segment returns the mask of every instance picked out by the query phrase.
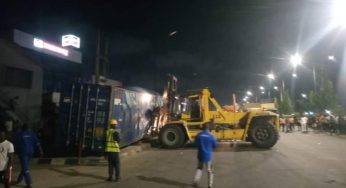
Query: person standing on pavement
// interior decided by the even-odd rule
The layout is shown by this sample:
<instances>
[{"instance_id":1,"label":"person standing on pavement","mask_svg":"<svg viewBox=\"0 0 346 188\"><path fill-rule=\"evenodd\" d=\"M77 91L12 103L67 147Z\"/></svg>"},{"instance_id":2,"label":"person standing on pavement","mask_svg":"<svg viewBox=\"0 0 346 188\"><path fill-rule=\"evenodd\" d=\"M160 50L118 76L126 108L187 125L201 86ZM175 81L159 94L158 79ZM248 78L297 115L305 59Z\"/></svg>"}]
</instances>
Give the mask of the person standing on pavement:
<instances>
[{"instance_id":1,"label":"person standing on pavement","mask_svg":"<svg viewBox=\"0 0 346 188\"><path fill-rule=\"evenodd\" d=\"M285 120L285 133L287 133L291 130L290 129L289 117L286 117Z\"/></svg>"},{"instance_id":2,"label":"person standing on pavement","mask_svg":"<svg viewBox=\"0 0 346 188\"><path fill-rule=\"evenodd\" d=\"M213 178L214 178L212 162L213 149L217 147L217 144L216 139L209 131L210 128L214 126L214 121L212 118L211 121L207 123L203 124L203 131L200 132L196 137L195 142L197 146L198 150L197 158L198 160L198 164L197 168L193 182L193 186L198 187L198 185L202 176L203 168L205 166L207 167L208 175L208 188L211 188L213 184Z\"/></svg>"},{"instance_id":3,"label":"person standing on pavement","mask_svg":"<svg viewBox=\"0 0 346 188\"><path fill-rule=\"evenodd\" d=\"M14 147L12 143L7 140L6 139L6 133L3 131L1 131L0 134L0 182L5 185L4 186L5 188L9 188L10 186L11 177L12 173L12 164L14 151Z\"/></svg>"},{"instance_id":4,"label":"person standing on pavement","mask_svg":"<svg viewBox=\"0 0 346 188\"><path fill-rule=\"evenodd\" d=\"M289 120L289 128L290 132L294 132L295 126L294 127L295 121L294 116L290 116L288 122Z\"/></svg>"},{"instance_id":5,"label":"person standing on pavement","mask_svg":"<svg viewBox=\"0 0 346 188\"><path fill-rule=\"evenodd\" d=\"M285 132L286 119L282 116L279 118L280 128L282 132Z\"/></svg>"},{"instance_id":6,"label":"person standing on pavement","mask_svg":"<svg viewBox=\"0 0 346 188\"><path fill-rule=\"evenodd\" d=\"M18 149L18 154L20 161L21 171L17 179L17 184L21 183L24 177L26 185L26 188L31 188L32 180L30 173L29 168L30 161L33 156L35 152L35 149L38 150L41 157L43 156L43 151L41 147L41 145L38 139L36 134L31 130L29 128L27 124L23 124L22 129L22 130L17 133L15 137L15 144Z\"/></svg>"},{"instance_id":7,"label":"person standing on pavement","mask_svg":"<svg viewBox=\"0 0 346 188\"><path fill-rule=\"evenodd\" d=\"M302 131L302 133L307 133L308 131L307 125L308 121L308 118L304 115L302 115L301 118L300 122Z\"/></svg>"},{"instance_id":8,"label":"person standing on pavement","mask_svg":"<svg viewBox=\"0 0 346 188\"><path fill-rule=\"evenodd\" d=\"M120 146L119 148L120 137L118 131L116 131L117 121L113 118L110 123L109 129L107 130L106 135L106 141L105 152L107 156L108 160L108 176L107 181L112 181L113 173L115 170L115 181L120 181Z\"/></svg>"}]
</instances>

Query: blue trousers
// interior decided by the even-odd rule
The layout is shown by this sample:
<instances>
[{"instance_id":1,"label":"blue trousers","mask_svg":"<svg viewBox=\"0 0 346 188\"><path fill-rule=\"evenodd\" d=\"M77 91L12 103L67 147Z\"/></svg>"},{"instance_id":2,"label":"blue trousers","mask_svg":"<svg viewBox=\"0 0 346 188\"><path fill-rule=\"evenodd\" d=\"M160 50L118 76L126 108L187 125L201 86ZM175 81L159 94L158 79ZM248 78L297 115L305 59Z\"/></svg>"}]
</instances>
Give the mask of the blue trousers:
<instances>
[{"instance_id":1,"label":"blue trousers","mask_svg":"<svg viewBox=\"0 0 346 188\"><path fill-rule=\"evenodd\" d=\"M26 185L31 185L32 183L32 179L29 172L29 168L30 160L32 156L33 155L25 154L20 154L19 156L21 168L21 171L17 179L18 182L21 182L23 179L24 177Z\"/></svg>"},{"instance_id":2,"label":"blue trousers","mask_svg":"<svg viewBox=\"0 0 346 188\"><path fill-rule=\"evenodd\" d=\"M108 166L109 178L112 178L114 170L115 170L115 178L118 179L120 178L120 153L118 152L109 152L107 153L108 157Z\"/></svg>"}]
</instances>

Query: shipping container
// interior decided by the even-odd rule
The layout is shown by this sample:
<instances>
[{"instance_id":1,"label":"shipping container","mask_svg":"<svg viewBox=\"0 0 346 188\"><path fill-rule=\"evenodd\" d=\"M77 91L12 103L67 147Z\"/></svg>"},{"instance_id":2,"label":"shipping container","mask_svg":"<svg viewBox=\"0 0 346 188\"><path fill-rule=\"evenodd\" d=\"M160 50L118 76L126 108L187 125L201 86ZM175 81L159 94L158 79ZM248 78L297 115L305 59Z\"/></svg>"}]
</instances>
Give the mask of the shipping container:
<instances>
[{"instance_id":1,"label":"shipping container","mask_svg":"<svg viewBox=\"0 0 346 188\"><path fill-rule=\"evenodd\" d=\"M122 147L133 143L143 138L149 128L150 112L156 107L162 106L162 98L158 95L143 91L133 91L117 87L106 86L91 84L72 83L70 84L63 84L59 93L60 99L58 104L57 124L54 128L54 148L49 148L54 150L55 156L84 154L82 155L99 154L104 152L105 134L108 127L108 123L111 119L115 119L119 122L118 129L120 133L120 146Z\"/></svg>"},{"instance_id":2,"label":"shipping container","mask_svg":"<svg viewBox=\"0 0 346 188\"><path fill-rule=\"evenodd\" d=\"M111 91L111 87L96 85L75 83L73 84L65 84L60 94L61 98L60 99L58 119L59 128L57 140L57 144L65 150L75 152L79 149L81 149L86 152L102 150L104 143L104 130L107 126L109 110L109 100Z\"/></svg>"}]
</instances>

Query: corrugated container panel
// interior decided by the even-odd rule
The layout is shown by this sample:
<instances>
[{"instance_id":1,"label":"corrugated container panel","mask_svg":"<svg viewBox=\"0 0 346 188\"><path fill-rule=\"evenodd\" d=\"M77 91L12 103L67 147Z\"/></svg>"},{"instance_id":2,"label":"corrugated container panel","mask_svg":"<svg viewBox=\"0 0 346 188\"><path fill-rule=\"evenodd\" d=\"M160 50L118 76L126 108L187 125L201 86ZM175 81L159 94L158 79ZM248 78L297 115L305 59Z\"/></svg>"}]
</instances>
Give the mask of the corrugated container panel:
<instances>
[{"instance_id":1,"label":"corrugated container panel","mask_svg":"<svg viewBox=\"0 0 346 188\"><path fill-rule=\"evenodd\" d=\"M83 110L83 117L82 121L84 125L79 129L82 135L81 135L83 150L90 151L95 151L99 152L104 150L105 136L104 138L105 132L107 128L109 109L109 103L111 88L107 86L92 85L88 85L88 91L84 101L85 107Z\"/></svg>"},{"instance_id":2,"label":"corrugated container panel","mask_svg":"<svg viewBox=\"0 0 346 188\"><path fill-rule=\"evenodd\" d=\"M104 133L107 126L109 110L109 101L111 88L107 86L103 86L86 84L67 84L61 92L61 98L59 110L59 132L60 134L57 140L57 145L71 151L76 151L80 146L85 151L92 151L103 150L104 146Z\"/></svg>"},{"instance_id":3,"label":"corrugated container panel","mask_svg":"<svg viewBox=\"0 0 346 188\"><path fill-rule=\"evenodd\" d=\"M143 138L149 127L148 123L150 118L146 116L151 109L152 111L154 107L162 105L162 101L161 97L160 97L146 93L136 92L119 88L113 88L113 94L112 103L113 105L111 113L111 117L118 121L118 126L120 133L120 138L121 140L120 145L123 146L128 145L137 141Z\"/></svg>"},{"instance_id":4,"label":"corrugated container panel","mask_svg":"<svg viewBox=\"0 0 346 188\"><path fill-rule=\"evenodd\" d=\"M61 89L60 94L59 112L58 117L58 125L56 128L56 133L54 146L56 150L60 152L64 152L66 149L66 145L68 144L67 137L67 128L69 123L70 117L70 113L73 103L72 101L74 97L75 85L75 84L70 83L72 84L64 84Z\"/></svg>"}]
</instances>

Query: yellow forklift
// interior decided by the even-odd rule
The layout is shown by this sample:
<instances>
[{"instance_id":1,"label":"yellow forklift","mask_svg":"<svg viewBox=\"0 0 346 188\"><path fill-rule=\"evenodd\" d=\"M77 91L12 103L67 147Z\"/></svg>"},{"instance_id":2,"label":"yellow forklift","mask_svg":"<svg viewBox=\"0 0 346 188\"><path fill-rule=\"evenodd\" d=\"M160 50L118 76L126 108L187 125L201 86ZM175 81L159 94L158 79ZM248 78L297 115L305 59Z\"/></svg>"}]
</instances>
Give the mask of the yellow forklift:
<instances>
[{"instance_id":1,"label":"yellow forklift","mask_svg":"<svg viewBox=\"0 0 346 188\"><path fill-rule=\"evenodd\" d=\"M201 129L203 124L214 120L214 125L211 129L211 133L220 141L243 141L252 142L256 147L263 148L269 148L276 144L279 138L279 118L278 114L268 111L262 109L243 112L235 112L225 111L216 100L208 88L200 89L202 90L191 91L181 95L177 94L176 83L177 79L171 75L171 82L169 82L164 93L164 98L166 98L166 109L168 116L167 122L159 129L159 140L163 147L171 149L181 147L186 143L193 140Z\"/></svg>"}]
</instances>

